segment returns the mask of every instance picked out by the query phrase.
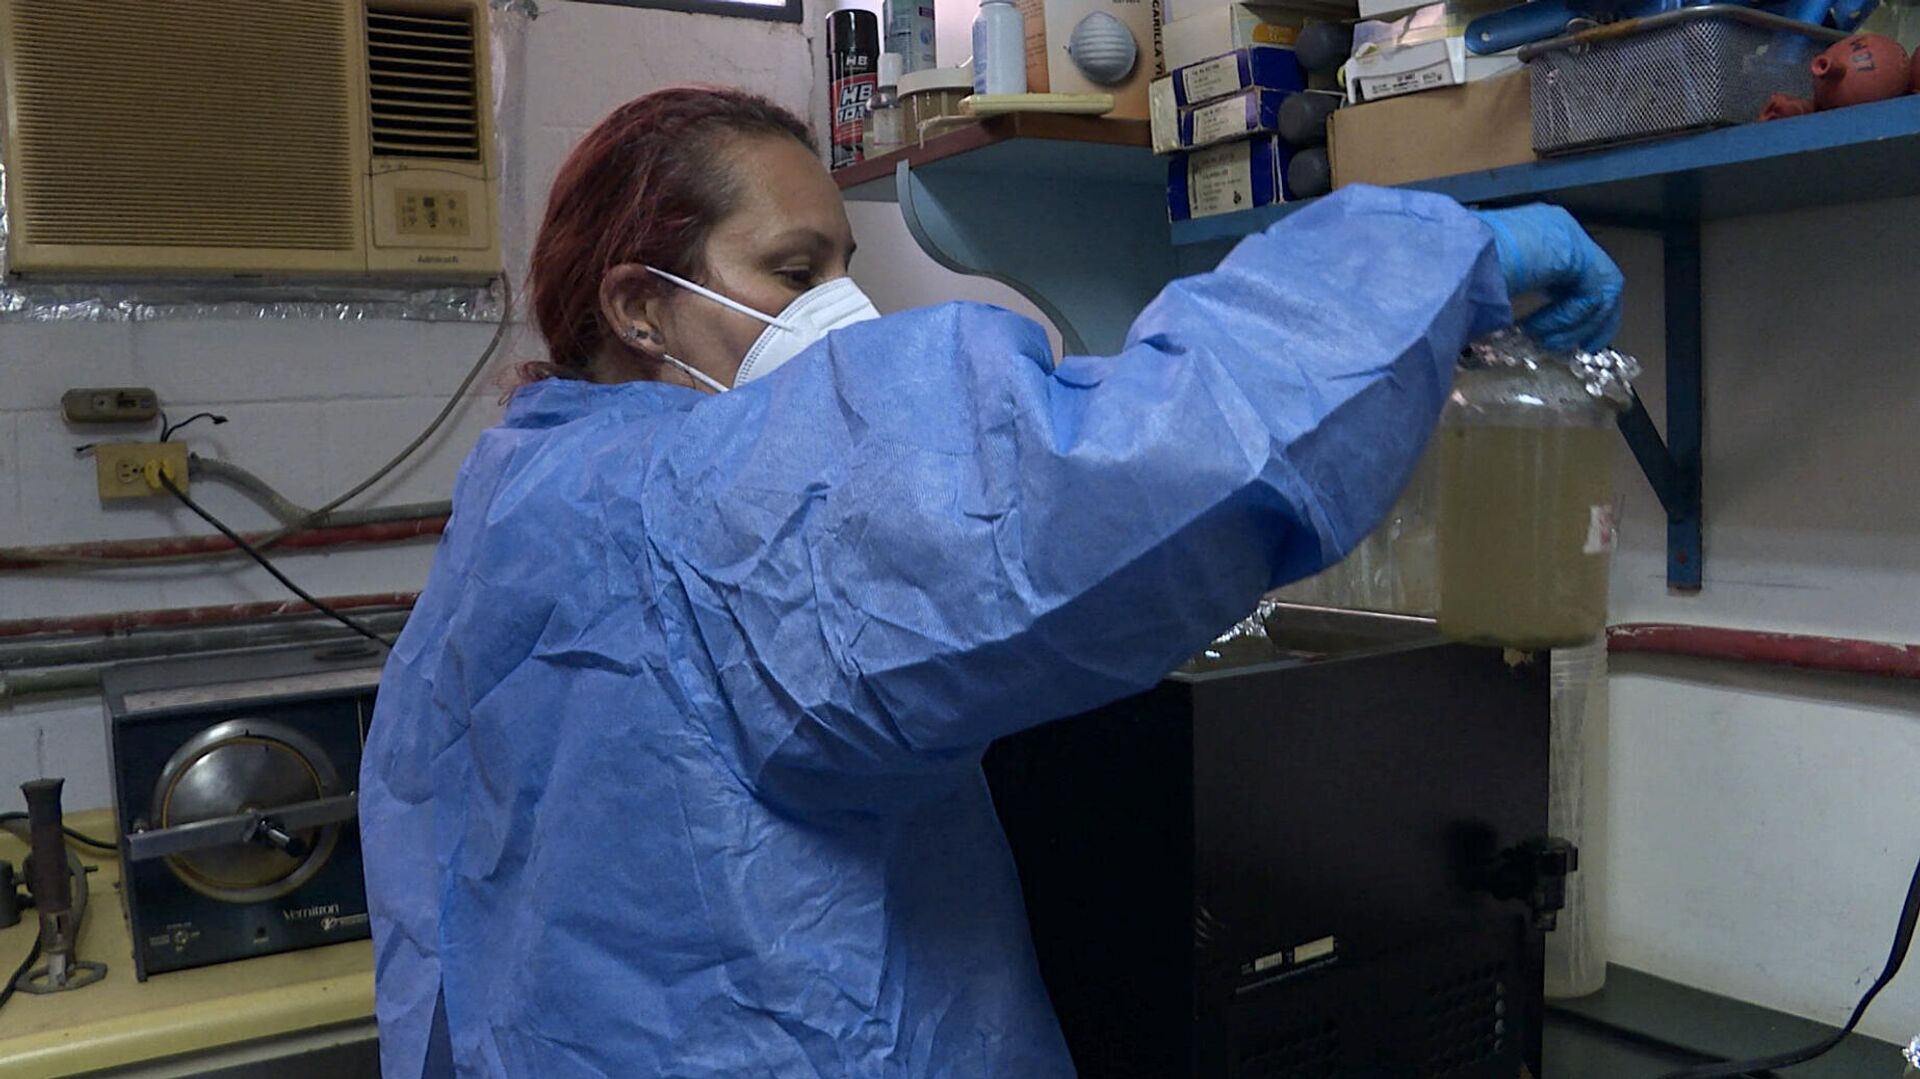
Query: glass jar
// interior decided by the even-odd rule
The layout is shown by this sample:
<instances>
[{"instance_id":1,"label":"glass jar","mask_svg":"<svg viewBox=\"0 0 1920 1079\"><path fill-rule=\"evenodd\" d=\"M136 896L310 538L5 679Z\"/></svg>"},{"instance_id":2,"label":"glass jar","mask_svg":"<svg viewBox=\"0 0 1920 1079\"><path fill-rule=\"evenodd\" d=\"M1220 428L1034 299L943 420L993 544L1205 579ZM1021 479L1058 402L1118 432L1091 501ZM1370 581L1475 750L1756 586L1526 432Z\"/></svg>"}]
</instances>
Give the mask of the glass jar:
<instances>
[{"instance_id":1,"label":"glass jar","mask_svg":"<svg viewBox=\"0 0 1920 1079\"><path fill-rule=\"evenodd\" d=\"M1448 638L1524 650L1568 647L1590 641L1605 628L1610 557L1615 535L1615 499L1612 481L1616 412L1629 399L1625 381L1637 372L1637 363L1613 353L1576 357L1546 353L1518 331L1503 332L1473 347L1459 372L1439 428L1439 628Z\"/></svg>"}]
</instances>

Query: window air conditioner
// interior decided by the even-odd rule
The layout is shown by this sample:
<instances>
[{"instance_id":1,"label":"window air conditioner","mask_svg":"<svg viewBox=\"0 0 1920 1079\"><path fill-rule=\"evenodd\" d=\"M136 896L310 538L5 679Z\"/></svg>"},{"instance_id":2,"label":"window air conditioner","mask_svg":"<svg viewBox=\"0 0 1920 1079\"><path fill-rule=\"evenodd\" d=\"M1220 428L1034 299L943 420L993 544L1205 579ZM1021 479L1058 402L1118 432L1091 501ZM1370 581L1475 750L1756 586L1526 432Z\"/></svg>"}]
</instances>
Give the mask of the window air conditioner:
<instances>
[{"instance_id":1,"label":"window air conditioner","mask_svg":"<svg viewBox=\"0 0 1920 1079\"><path fill-rule=\"evenodd\" d=\"M486 0L0 0L0 64L4 64L9 272L25 276L265 275L455 281L487 278L500 272Z\"/></svg>"}]
</instances>

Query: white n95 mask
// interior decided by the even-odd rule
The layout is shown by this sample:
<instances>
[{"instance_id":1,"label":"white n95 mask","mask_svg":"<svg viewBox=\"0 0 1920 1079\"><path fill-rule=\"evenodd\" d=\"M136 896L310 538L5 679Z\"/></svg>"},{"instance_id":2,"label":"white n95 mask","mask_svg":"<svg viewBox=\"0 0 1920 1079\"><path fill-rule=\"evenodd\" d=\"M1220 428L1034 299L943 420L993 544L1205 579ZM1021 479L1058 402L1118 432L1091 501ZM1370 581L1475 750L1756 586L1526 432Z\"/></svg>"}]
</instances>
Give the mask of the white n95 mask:
<instances>
[{"instance_id":1,"label":"white n95 mask","mask_svg":"<svg viewBox=\"0 0 1920 1079\"><path fill-rule=\"evenodd\" d=\"M672 283L768 325L745 354L733 383L735 388L770 373L833 330L881 317L878 311L850 277L839 277L821 284L796 297L777 317L772 317L739 302L690 281L649 266L651 272ZM662 357L702 384L720 393L728 388L671 355Z\"/></svg>"}]
</instances>

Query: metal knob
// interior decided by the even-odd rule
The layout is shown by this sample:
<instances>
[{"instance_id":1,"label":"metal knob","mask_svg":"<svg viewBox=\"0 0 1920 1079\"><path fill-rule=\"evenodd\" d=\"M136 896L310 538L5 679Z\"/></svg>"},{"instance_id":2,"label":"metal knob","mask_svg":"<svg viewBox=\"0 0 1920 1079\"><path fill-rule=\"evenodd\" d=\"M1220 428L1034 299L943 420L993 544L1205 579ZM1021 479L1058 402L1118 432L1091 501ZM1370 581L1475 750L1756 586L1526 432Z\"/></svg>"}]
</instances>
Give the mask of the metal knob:
<instances>
[{"instance_id":1,"label":"metal knob","mask_svg":"<svg viewBox=\"0 0 1920 1079\"><path fill-rule=\"evenodd\" d=\"M310 844L303 838L291 835L285 831L271 818L263 818L253 836L256 841L281 851L290 857L296 859L304 858L309 852Z\"/></svg>"}]
</instances>

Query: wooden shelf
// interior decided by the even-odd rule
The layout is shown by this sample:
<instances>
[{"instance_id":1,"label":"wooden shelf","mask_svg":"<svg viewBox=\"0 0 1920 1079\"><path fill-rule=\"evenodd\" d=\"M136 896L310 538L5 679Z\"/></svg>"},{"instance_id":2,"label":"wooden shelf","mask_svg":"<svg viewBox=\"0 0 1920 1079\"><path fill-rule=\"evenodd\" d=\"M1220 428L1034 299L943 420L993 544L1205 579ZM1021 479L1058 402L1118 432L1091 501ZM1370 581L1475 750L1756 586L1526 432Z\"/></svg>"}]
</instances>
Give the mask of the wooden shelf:
<instances>
[{"instance_id":1,"label":"wooden shelf","mask_svg":"<svg viewBox=\"0 0 1920 1079\"><path fill-rule=\"evenodd\" d=\"M1147 121L1050 114L1012 114L960 125L928 138L924 143L836 170L833 176L847 199L855 201L896 201L896 171L901 162L914 171L927 170L994 176L1002 182L1024 178L1164 183L1165 163L1150 154L1151 133Z\"/></svg>"}]
</instances>

